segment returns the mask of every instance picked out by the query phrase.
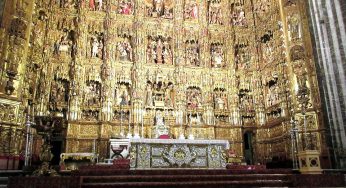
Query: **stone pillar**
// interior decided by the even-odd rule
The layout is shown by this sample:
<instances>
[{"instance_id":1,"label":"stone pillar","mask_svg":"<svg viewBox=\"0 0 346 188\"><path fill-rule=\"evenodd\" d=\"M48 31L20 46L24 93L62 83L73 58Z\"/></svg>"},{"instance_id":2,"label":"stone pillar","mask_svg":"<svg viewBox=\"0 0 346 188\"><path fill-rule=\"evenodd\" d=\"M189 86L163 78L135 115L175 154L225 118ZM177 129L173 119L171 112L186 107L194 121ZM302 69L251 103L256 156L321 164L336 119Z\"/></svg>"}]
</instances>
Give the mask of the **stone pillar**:
<instances>
[{"instance_id":1,"label":"stone pillar","mask_svg":"<svg viewBox=\"0 0 346 188\"><path fill-rule=\"evenodd\" d=\"M324 115L327 132L326 137L329 151L332 157L333 167L342 169L346 168L346 132L345 128L346 116L346 77L345 73L346 67L346 25L345 27L346 3L342 0L308 0L308 7L310 14L310 27L311 31L314 35L314 50L313 52L315 56L319 86L321 93L321 97L324 101L322 102L325 115Z\"/></svg>"}]
</instances>

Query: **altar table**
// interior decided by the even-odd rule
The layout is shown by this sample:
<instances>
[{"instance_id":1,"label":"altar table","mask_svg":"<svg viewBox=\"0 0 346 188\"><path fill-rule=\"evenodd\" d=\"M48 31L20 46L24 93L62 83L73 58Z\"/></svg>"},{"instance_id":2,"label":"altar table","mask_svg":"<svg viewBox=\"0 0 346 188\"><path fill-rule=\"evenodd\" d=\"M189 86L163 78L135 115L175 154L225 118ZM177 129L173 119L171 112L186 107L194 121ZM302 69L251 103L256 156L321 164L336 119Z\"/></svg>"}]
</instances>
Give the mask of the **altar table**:
<instances>
[{"instance_id":1,"label":"altar table","mask_svg":"<svg viewBox=\"0 0 346 188\"><path fill-rule=\"evenodd\" d=\"M165 168L226 168L226 155L225 150L229 148L229 142L225 140L189 140L167 139L130 139L130 167L133 169Z\"/></svg>"}]
</instances>

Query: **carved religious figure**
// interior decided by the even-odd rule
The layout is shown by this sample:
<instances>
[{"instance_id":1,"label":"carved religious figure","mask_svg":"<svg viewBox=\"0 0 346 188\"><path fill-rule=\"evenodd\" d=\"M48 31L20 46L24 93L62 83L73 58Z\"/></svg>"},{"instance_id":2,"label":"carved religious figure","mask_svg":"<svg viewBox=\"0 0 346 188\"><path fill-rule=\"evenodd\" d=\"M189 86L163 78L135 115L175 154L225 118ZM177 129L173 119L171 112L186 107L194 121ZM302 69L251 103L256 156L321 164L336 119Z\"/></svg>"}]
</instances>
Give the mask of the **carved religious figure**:
<instances>
[{"instance_id":1,"label":"carved religious figure","mask_svg":"<svg viewBox=\"0 0 346 188\"><path fill-rule=\"evenodd\" d=\"M262 14L267 12L270 8L271 7L271 3L270 0L256 0L258 1L254 3L254 12Z\"/></svg>"},{"instance_id":2,"label":"carved religious figure","mask_svg":"<svg viewBox=\"0 0 346 188\"><path fill-rule=\"evenodd\" d=\"M99 105L100 104L101 96L101 84L99 82L95 81L87 81L87 82L84 94L84 105L89 106Z\"/></svg>"},{"instance_id":3,"label":"carved religious figure","mask_svg":"<svg viewBox=\"0 0 346 188\"><path fill-rule=\"evenodd\" d=\"M164 64L173 64L173 56L170 43L170 38L165 38L160 36L158 37L150 37L148 38L147 51L147 63Z\"/></svg>"},{"instance_id":4,"label":"carved religious figure","mask_svg":"<svg viewBox=\"0 0 346 188\"><path fill-rule=\"evenodd\" d=\"M185 0L184 13L184 19L197 19L198 17L198 5L196 0Z\"/></svg>"},{"instance_id":5,"label":"carved religious figure","mask_svg":"<svg viewBox=\"0 0 346 188\"><path fill-rule=\"evenodd\" d=\"M214 94L214 109L219 110L226 110L228 109L228 105L227 94L225 90L226 89L220 88L216 88L214 91L213 96Z\"/></svg>"},{"instance_id":6,"label":"carved religious figure","mask_svg":"<svg viewBox=\"0 0 346 188\"><path fill-rule=\"evenodd\" d=\"M202 96L200 88L196 87L189 87L186 92L187 106L188 109L196 109L201 107L201 98Z\"/></svg>"},{"instance_id":7,"label":"carved religious figure","mask_svg":"<svg viewBox=\"0 0 346 188\"><path fill-rule=\"evenodd\" d=\"M245 12L242 6L241 6L237 4L232 4L231 7L231 24L235 26L245 26L247 25L247 21L245 16Z\"/></svg>"},{"instance_id":8,"label":"carved religious figure","mask_svg":"<svg viewBox=\"0 0 346 188\"><path fill-rule=\"evenodd\" d=\"M59 0L55 3L58 3L60 8L73 8L76 4L75 5L75 0Z\"/></svg>"},{"instance_id":9,"label":"carved religious figure","mask_svg":"<svg viewBox=\"0 0 346 188\"><path fill-rule=\"evenodd\" d=\"M235 54L235 62L237 65L237 69L241 70L242 69L247 69L250 67L251 55L250 49L249 46L248 41L244 41L240 42L240 41L235 45L234 49L235 51L234 56Z\"/></svg>"},{"instance_id":10,"label":"carved religious figure","mask_svg":"<svg viewBox=\"0 0 346 188\"><path fill-rule=\"evenodd\" d=\"M288 19L288 28L289 40L293 41L298 40L302 38L302 31L300 19L298 14L294 14L296 15L289 16Z\"/></svg>"},{"instance_id":11,"label":"carved religious figure","mask_svg":"<svg viewBox=\"0 0 346 188\"><path fill-rule=\"evenodd\" d=\"M208 2L208 20L209 24L223 24L222 20L223 18L221 4L221 0L211 0L209 1Z\"/></svg>"},{"instance_id":12,"label":"carved religious figure","mask_svg":"<svg viewBox=\"0 0 346 188\"><path fill-rule=\"evenodd\" d=\"M222 44L218 43L212 43L211 46L211 66L214 68L220 68L224 66L224 56L222 46Z\"/></svg>"},{"instance_id":13,"label":"carved religious figure","mask_svg":"<svg viewBox=\"0 0 346 188\"><path fill-rule=\"evenodd\" d=\"M172 82L171 84L170 82L166 88L165 93L165 106L168 107L173 107L174 105L174 100L175 96L173 86Z\"/></svg>"},{"instance_id":14,"label":"carved religious figure","mask_svg":"<svg viewBox=\"0 0 346 188\"><path fill-rule=\"evenodd\" d=\"M130 98L129 91L129 87L125 84L120 84L120 85L116 91L117 105L129 105Z\"/></svg>"},{"instance_id":15,"label":"carved religious figure","mask_svg":"<svg viewBox=\"0 0 346 188\"><path fill-rule=\"evenodd\" d=\"M104 10L104 3L103 1L105 0L89 0L89 10L96 11L100 11Z\"/></svg>"},{"instance_id":16,"label":"carved religious figure","mask_svg":"<svg viewBox=\"0 0 346 188\"><path fill-rule=\"evenodd\" d=\"M173 17L173 11L174 1L170 0L145 0L146 10L147 17L148 16L157 18L161 17L162 18L172 19Z\"/></svg>"},{"instance_id":17,"label":"carved religious figure","mask_svg":"<svg viewBox=\"0 0 346 188\"><path fill-rule=\"evenodd\" d=\"M93 58L98 58L103 59L104 46L103 41L103 34L96 33L96 34L91 37L90 40L90 57Z\"/></svg>"},{"instance_id":18,"label":"carved religious figure","mask_svg":"<svg viewBox=\"0 0 346 188\"><path fill-rule=\"evenodd\" d=\"M152 83L150 82L148 82L146 88L145 105L147 106L151 106L149 107L153 106L153 92Z\"/></svg>"},{"instance_id":19,"label":"carved religious figure","mask_svg":"<svg viewBox=\"0 0 346 188\"><path fill-rule=\"evenodd\" d=\"M56 55L60 55L62 54L67 55L71 55L72 49L72 45L73 47L74 41L71 39L73 38L72 35L73 31L64 30L61 35L59 39L58 38L54 44L54 49L53 53Z\"/></svg>"},{"instance_id":20,"label":"carved religious figure","mask_svg":"<svg viewBox=\"0 0 346 188\"><path fill-rule=\"evenodd\" d=\"M153 127L153 132L154 138L158 138L163 135L167 135L168 137L169 133L169 127L165 125L164 115L162 111L158 110L160 111L157 111L155 117L155 122L154 120L155 125Z\"/></svg>"},{"instance_id":21,"label":"carved religious figure","mask_svg":"<svg viewBox=\"0 0 346 188\"><path fill-rule=\"evenodd\" d=\"M134 0L119 0L119 6L118 13L121 14L128 15L132 15L134 12Z\"/></svg>"},{"instance_id":22,"label":"carved religious figure","mask_svg":"<svg viewBox=\"0 0 346 188\"><path fill-rule=\"evenodd\" d=\"M196 66L200 66L199 50L200 52L198 41L192 40L187 40L185 43L185 64L188 65Z\"/></svg>"},{"instance_id":23,"label":"carved religious figure","mask_svg":"<svg viewBox=\"0 0 346 188\"><path fill-rule=\"evenodd\" d=\"M131 45L130 40L129 38L123 38L123 40L117 43L117 59L123 61L133 61L133 50Z\"/></svg>"}]
</instances>

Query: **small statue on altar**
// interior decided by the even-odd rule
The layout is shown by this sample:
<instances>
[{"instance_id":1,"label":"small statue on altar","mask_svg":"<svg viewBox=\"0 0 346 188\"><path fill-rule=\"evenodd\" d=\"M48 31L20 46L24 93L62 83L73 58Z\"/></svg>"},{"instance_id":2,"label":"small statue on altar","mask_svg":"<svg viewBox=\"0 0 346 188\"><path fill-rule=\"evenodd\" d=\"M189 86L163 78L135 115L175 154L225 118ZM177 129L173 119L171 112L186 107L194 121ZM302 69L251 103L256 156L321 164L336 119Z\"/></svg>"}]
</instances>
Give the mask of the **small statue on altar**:
<instances>
[{"instance_id":1,"label":"small statue on altar","mask_svg":"<svg viewBox=\"0 0 346 188\"><path fill-rule=\"evenodd\" d=\"M168 136L169 134L169 127L165 125L165 121L163 116L162 111L158 111L156 112L155 121L155 126L153 128L154 138L159 138L161 136L165 136L163 135Z\"/></svg>"}]
</instances>

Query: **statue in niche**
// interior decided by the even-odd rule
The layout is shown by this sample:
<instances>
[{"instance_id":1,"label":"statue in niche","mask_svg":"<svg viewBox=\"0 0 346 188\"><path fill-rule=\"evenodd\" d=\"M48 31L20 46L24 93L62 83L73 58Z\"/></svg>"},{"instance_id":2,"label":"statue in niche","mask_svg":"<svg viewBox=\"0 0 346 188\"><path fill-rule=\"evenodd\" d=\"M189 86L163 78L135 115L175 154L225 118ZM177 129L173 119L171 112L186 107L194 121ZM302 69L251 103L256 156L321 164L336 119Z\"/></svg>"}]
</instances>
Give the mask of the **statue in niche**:
<instances>
[{"instance_id":1,"label":"statue in niche","mask_svg":"<svg viewBox=\"0 0 346 188\"><path fill-rule=\"evenodd\" d=\"M146 88L146 92L145 105L147 106L151 106L149 107L153 106L153 90L152 86L153 87L151 82L148 81L147 84Z\"/></svg>"},{"instance_id":2,"label":"statue in niche","mask_svg":"<svg viewBox=\"0 0 346 188\"><path fill-rule=\"evenodd\" d=\"M249 52L249 47L248 42L244 42L246 43L240 43L236 44L234 48L235 50L235 62L237 65L237 69L241 70L244 69L248 69L250 66L251 56L251 52Z\"/></svg>"},{"instance_id":3,"label":"statue in niche","mask_svg":"<svg viewBox=\"0 0 346 188\"><path fill-rule=\"evenodd\" d=\"M54 49L53 53L56 55L65 54L71 54L72 50L72 44L74 43L73 38L73 30L70 31L66 29L65 28L61 36L54 44Z\"/></svg>"},{"instance_id":4,"label":"statue in niche","mask_svg":"<svg viewBox=\"0 0 346 188\"><path fill-rule=\"evenodd\" d=\"M148 38L147 55L147 61L148 63L163 64L173 64L173 55L171 49L171 45L169 44L170 40L169 38L164 38L160 36L158 37L150 37Z\"/></svg>"},{"instance_id":5,"label":"statue in niche","mask_svg":"<svg viewBox=\"0 0 346 188\"><path fill-rule=\"evenodd\" d=\"M211 46L211 64L213 68L220 68L224 66L224 60L223 55L222 44L218 43L212 43Z\"/></svg>"},{"instance_id":6,"label":"statue in niche","mask_svg":"<svg viewBox=\"0 0 346 188\"><path fill-rule=\"evenodd\" d=\"M231 15L231 19L232 25L237 26L245 26L247 25L247 21L245 16L245 12L242 6L238 6L234 4L231 5L231 10L232 14Z\"/></svg>"},{"instance_id":7,"label":"statue in niche","mask_svg":"<svg viewBox=\"0 0 346 188\"><path fill-rule=\"evenodd\" d=\"M119 2L119 6L118 13L121 14L128 15L132 15L134 12L134 1L132 0L120 0Z\"/></svg>"},{"instance_id":8,"label":"statue in niche","mask_svg":"<svg viewBox=\"0 0 346 188\"><path fill-rule=\"evenodd\" d=\"M154 138L158 138L163 135L169 135L169 127L165 125L164 115L162 111L157 111L155 117L155 122L154 120L155 126L153 126L153 132Z\"/></svg>"},{"instance_id":9,"label":"statue in niche","mask_svg":"<svg viewBox=\"0 0 346 188\"><path fill-rule=\"evenodd\" d=\"M190 109L196 109L200 107L201 107L201 90L199 88L195 87L189 87L187 90L186 94L187 100L187 108Z\"/></svg>"},{"instance_id":10,"label":"statue in niche","mask_svg":"<svg viewBox=\"0 0 346 188\"><path fill-rule=\"evenodd\" d=\"M90 57L93 58L98 58L103 59L104 46L103 43L103 34L98 34L97 32L95 35L91 37L90 42L91 49L91 53Z\"/></svg>"},{"instance_id":11,"label":"statue in niche","mask_svg":"<svg viewBox=\"0 0 346 188\"><path fill-rule=\"evenodd\" d=\"M133 51L131 46L130 39L128 38L124 38L124 40L120 42L118 42L117 47L117 51L118 55L117 56L119 60L124 61L133 61Z\"/></svg>"},{"instance_id":12,"label":"statue in niche","mask_svg":"<svg viewBox=\"0 0 346 188\"><path fill-rule=\"evenodd\" d=\"M157 42L156 49L156 59L154 59L156 64L163 64L163 45L162 40L160 37Z\"/></svg>"},{"instance_id":13,"label":"statue in niche","mask_svg":"<svg viewBox=\"0 0 346 188\"><path fill-rule=\"evenodd\" d=\"M302 38L302 32L300 20L299 15L295 15L288 17L288 23L289 39L292 41L298 40Z\"/></svg>"},{"instance_id":14,"label":"statue in niche","mask_svg":"<svg viewBox=\"0 0 346 188\"><path fill-rule=\"evenodd\" d=\"M220 110L224 110L228 109L228 105L227 94L224 89L220 88L222 89L217 88L216 90L215 88L213 95L214 95L213 99L214 97L214 109Z\"/></svg>"},{"instance_id":15,"label":"statue in niche","mask_svg":"<svg viewBox=\"0 0 346 188\"><path fill-rule=\"evenodd\" d=\"M187 40L185 44L186 45L185 52L185 57L186 65L199 66L200 66L199 51L199 46L198 41L191 40Z\"/></svg>"},{"instance_id":16,"label":"statue in niche","mask_svg":"<svg viewBox=\"0 0 346 188\"><path fill-rule=\"evenodd\" d=\"M271 4L270 0L257 0L257 3L255 3L254 8L254 12L259 13L264 13L268 12L271 6Z\"/></svg>"},{"instance_id":17,"label":"statue in niche","mask_svg":"<svg viewBox=\"0 0 346 188\"><path fill-rule=\"evenodd\" d=\"M84 96L84 105L89 106L98 105L100 104L101 94L101 84L95 81L87 81L86 88Z\"/></svg>"},{"instance_id":18,"label":"statue in niche","mask_svg":"<svg viewBox=\"0 0 346 188\"><path fill-rule=\"evenodd\" d=\"M71 8L75 6L76 4L75 5L75 0L58 0L57 3L58 3L60 8Z\"/></svg>"},{"instance_id":19,"label":"statue in niche","mask_svg":"<svg viewBox=\"0 0 346 188\"><path fill-rule=\"evenodd\" d=\"M116 92L117 100L117 105L129 105L130 98L129 93L129 87L125 84L121 84L119 88Z\"/></svg>"},{"instance_id":20,"label":"statue in niche","mask_svg":"<svg viewBox=\"0 0 346 188\"><path fill-rule=\"evenodd\" d=\"M198 8L197 1L195 0L185 0L184 13L184 19L197 19L198 17Z\"/></svg>"},{"instance_id":21,"label":"statue in niche","mask_svg":"<svg viewBox=\"0 0 346 188\"><path fill-rule=\"evenodd\" d=\"M103 4L103 0L89 0L89 10L96 11L102 11L104 9Z\"/></svg>"},{"instance_id":22,"label":"statue in niche","mask_svg":"<svg viewBox=\"0 0 346 188\"><path fill-rule=\"evenodd\" d=\"M295 6L297 4L297 0L285 0L285 3L283 3L286 7L289 6Z\"/></svg>"},{"instance_id":23,"label":"statue in niche","mask_svg":"<svg viewBox=\"0 0 346 188\"><path fill-rule=\"evenodd\" d=\"M58 91L58 85L54 80L51 85L51 89L49 101L49 109L52 111L56 111L57 107L57 101L58 103L57 95L58 97L57 91L58 93L57 89Z\"/></svg>"},{"instance_id":24,"label":"statue in niche","mask_svg":"<svg viewBox=\"0 0 346 188\"><path fill-rule=\"evenodd\" d=\"M223 24L222 21L222 13L221 4L221 0L211 0L209 1L208 2L208 20L209 24Z\"/></svg>"},{"instance_id":25,"label":"statue in niche","mask_svg":"<svg viewBox=\"0 0 346 188\"><path fill-rule=\"evenodd\" d=\"M172 83L168 83L168 86L166 87L165 94L165 106L168 107L173 107L174 105L174 96L175 98L174 93L173 85Z\"/></svg>"},{"instance_id":26,"label":"statue in niche","mask_svg":"<svg viewBox=\"0 0 346 188\"><path fill-rule=\"evenodd\" d=\"M173 63L173 55L170 47L167 41L164 41L163 54L163 60L165 64L169 64L172 65Z\"/></svg>"},{"instance_id":27,"label":"statue in niche","mask_svg":"<svg viewBox=\"0 0 346 188\"><path fill-rule=\"evenodd\" d=\"M173 9L174 1L170 0L145 0L146 10L147 17L148 16L156 18L163 18L172 19L173 17Z\"/></svg>"},{"instance_id":28,"label":"statue in niche","mask_svg":"<svg viewBox=\"0 0 346 188\"><path fill-rule=\"evenodd\" d=\"M274 52L273 45L272 47L273 43L272 40L269 41L263 44L263 58L265 62L266 63L270 63L274 61L274 54L275 56Z\"/></svg>"}]
</instances>

